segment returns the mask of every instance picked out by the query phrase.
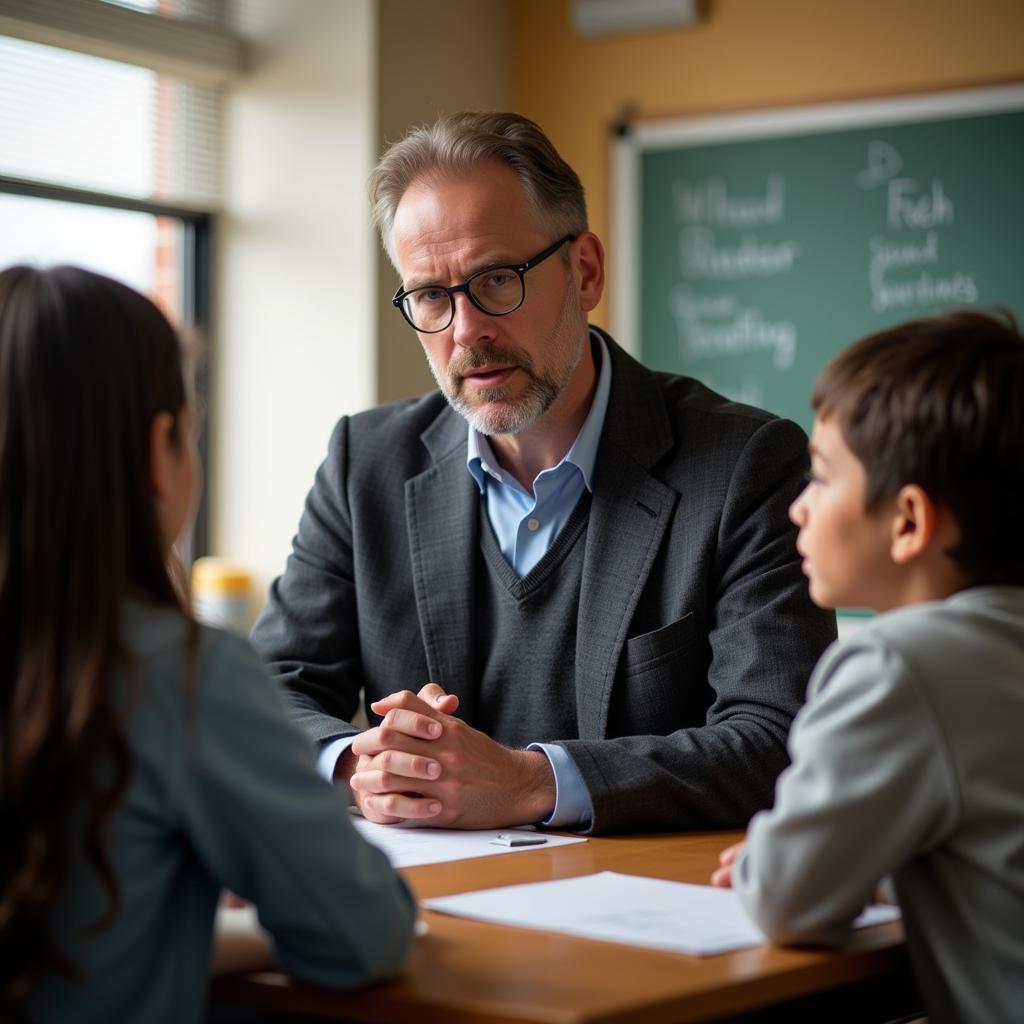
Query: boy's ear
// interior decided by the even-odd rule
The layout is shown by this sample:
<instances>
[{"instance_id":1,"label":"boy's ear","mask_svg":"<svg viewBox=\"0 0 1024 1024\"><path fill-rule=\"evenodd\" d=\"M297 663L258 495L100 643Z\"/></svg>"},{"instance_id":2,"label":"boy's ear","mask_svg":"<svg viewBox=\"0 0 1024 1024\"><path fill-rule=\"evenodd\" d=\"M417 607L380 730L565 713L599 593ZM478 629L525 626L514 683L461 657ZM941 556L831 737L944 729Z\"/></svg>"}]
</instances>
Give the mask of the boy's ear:
<instances>
[{"instance_id":1,"label":"boy's ear","mask_svg":"<svg viewBox=\"0 0 1024 1024\"><path fill-rule=\"evenodd\" d=\"M151 423L149 441L149 467L150 489L154 499L158 502L164 499L170 494L174 482L172 457L174 453L173 435L174 419L171 413L164 411L157 414Z\"/></svg>"},{"instance_id":2,"label":"boy's ear","mask_svg":"<svg viewBox=\"0 0 1024 1024\"><path fill-rule=\"evenodd\" d=\"M915 484L902 486L896 497L892 526L891 557L896 564L905 565L917 558L930 547L939 529L940 511L936 503L923 488Z\"/></svg>"}]
</instances>

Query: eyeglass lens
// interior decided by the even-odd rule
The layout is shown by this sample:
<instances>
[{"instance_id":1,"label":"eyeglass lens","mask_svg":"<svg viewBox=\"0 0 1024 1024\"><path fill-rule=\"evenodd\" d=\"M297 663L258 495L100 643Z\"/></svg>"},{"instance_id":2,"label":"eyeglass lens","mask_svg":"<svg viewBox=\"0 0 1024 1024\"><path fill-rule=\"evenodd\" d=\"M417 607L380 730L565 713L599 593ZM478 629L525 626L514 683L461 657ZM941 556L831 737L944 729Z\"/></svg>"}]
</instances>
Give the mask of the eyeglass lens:
<instances>
[{"instance_id":1,"label":"eyeglass lens","mask_svg":"<svg viewBox=\"0 0 1024 1024\"><path fill-rule=\"evenodd\" d=\"M474 275L467 283L467 290L474 301L482 310L490 314L499 315L510 312L522 303L524 296L524 282L516 272L508 268L496 268ZM425 287L413 290L402 298L407 315L417 329L427 332L444 330L454 317L454 297L443 288Z\"/></svg>"}]
</instances>

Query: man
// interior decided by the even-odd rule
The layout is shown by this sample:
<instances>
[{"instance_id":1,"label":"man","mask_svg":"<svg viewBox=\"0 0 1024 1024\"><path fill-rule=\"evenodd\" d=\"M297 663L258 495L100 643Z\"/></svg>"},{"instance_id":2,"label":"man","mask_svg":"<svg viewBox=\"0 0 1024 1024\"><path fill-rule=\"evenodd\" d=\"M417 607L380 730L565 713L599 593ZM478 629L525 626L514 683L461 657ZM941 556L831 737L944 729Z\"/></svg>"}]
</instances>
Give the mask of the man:
<instances>
[{"instance_id":1,"label":"man","mask_svg":"<svg viewBox=\"0 0 1024 1024\"><path fill-rule=\"evenodd\" d=\"M806 594L785 510L802 486L806 438L795 425L723 399L691 379L649 372L586 320L604 287L603 249L587 225L582 186L536 125L515 114L463 113L412 133L387 151L370 180L375 221L402 282L394 303L418 334L439 391L340 420L309 497L285 574L276 581L252 638L285 685L295 716L321 746L321 771L350 785L354 800L370 820L480 829L532 822L594 832L741 826L771 799L774 780L786 763L786 736L814 661L835 635L834 616L814 608ZM359 734L349 722L362 689L376 725Z\"/></svg>"}]
</instances>

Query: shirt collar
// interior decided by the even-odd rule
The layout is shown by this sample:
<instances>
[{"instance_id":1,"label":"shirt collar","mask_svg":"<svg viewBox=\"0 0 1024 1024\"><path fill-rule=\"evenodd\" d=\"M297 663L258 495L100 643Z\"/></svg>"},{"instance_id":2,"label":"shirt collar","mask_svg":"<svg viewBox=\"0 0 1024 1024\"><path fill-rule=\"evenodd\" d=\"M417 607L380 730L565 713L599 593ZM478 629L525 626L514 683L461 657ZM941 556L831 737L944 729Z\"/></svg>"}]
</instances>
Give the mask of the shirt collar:
<instances>
[{"instance_id":1,"label":"shirt collar","mask_svg":"<svg viewBox=\"0 0 1024 1024\"><path fill-rule=\"evenodd\" d=\"M593 330L589 332L595 355L599 361L598 380L590 410L572 446L554 469L567 462L578 468L589 491L593 490L592 481L598 448L609 401L611 378L610 359L606 344L600 334ZM501 470L487 437L468 426L467 467L482 494L485 490L487 476L507 485L519 485L511 475Z\"/></svg>"}]
</instances>

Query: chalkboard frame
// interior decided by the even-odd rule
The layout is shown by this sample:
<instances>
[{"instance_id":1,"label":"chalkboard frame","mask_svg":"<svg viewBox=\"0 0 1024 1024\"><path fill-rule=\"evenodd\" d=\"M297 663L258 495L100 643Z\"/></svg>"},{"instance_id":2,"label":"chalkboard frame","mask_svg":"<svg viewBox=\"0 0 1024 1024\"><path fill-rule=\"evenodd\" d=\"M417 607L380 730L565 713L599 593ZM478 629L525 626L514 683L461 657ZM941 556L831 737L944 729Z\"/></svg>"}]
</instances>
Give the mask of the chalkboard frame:
<instances>
[{"instance_id":1,"label":"chalkboard frame","mask_svg":"<svg viewBox=\"0 0 1024 1024\"><path fill-rule=\"evenodd\" d=\"M1024 112L1024 81L1003 82L882 97L878 96L739 111L689 114L685 116L625 121L614 127L612 146L611 226L612 230L611 290L613 331L620 344L634 355L641 358L641 282L643 243L640 226L643 197L640 193L642 158L646 152L722 143L757 141L839 130L920 124L952 118ZM840 609L840 635L850 633L870 613L849 609Z\"/></svg>"},{"instance_id":2,"label":"chalkboard frame","mask_svg":"<svg viewBox=\"0 0 1024 1024\"><path fill-rule=\"evenodd\" d=\"M611 322L616 340L635 357L640 357L641 314L639 301L642 242L640 235L640 162L644 152L734 141L751 141L843 129L919 123L959 116L1024 111L1024 82L1016 81L880 97L870 97L724 112L690 114L677 117L624 120L614 127L612 146L612 201Z\"/></svg>"}]
</instances>

